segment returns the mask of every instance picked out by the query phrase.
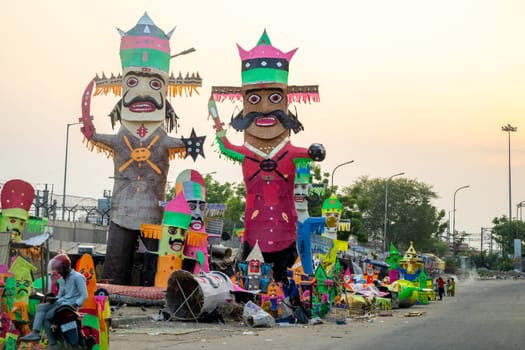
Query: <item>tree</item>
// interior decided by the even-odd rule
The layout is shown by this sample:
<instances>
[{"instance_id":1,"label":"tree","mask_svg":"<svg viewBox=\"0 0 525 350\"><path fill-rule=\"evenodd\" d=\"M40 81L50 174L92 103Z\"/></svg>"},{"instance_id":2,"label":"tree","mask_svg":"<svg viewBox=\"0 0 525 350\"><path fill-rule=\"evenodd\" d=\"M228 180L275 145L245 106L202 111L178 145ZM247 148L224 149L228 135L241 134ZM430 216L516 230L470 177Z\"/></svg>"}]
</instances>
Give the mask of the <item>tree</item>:
<instances>
[{"instance_id":1,"label":"tree","mask_svg":"<svg viewBox=\"0 0 525 350\"><path fill-rule=\"evenodd\" d=\"M447 225L443 220L445 213L444 209L439 211L430 203L437 196L430 185L414 180L403 178L389 180L387 236L387 241L392 242L399 247L408 247L410 241L414 242L415 246L422 250L427 250L433 247L434 243L441 237ZM361 235L366 235L369 240L383 241L384 228L385 200L386 193L385 188L387 178L370 178L366 176L360 178L352 185L343 189L344 194L355 200L355 205L362 213L362 230Z\"/></svg>"},{"instance_id":2,"label":"tree","mask_svg":"<svg viewBox=\"0 0 525 350\"><path fill-rule=\"evenodd\" d=\"M492 222L495 226L493 227L492 236L495 241L501 246L502 250L502 255L505 257L513 253L514 249L514 239L519 239L523 241L525 240L525 222L521 221L514 220L509 222L508 218L504 215L499 218L495 217Z\"/></svg>"},{"instance_id":3,"label":"tree","mask_svg":"<svg viewBox=\"0 0 525 350\"><path fill-rule=\"evenodd\" d=\"M456 256L461 252L463 244L466 240L467 236L468 236L466 232L457 232L458 231L452 233L452 243L451 241L452 255Z\"/></svg>"}]
</instances>

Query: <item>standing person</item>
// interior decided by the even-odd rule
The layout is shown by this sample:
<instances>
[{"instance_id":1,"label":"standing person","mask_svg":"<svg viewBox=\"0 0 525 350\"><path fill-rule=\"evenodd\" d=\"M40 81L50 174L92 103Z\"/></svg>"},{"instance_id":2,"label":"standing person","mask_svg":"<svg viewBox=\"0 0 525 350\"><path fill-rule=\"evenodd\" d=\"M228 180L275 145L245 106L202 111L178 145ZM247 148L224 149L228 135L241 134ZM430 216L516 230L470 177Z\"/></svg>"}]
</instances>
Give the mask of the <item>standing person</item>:
<instances>
[{"instance_id":1,"label":"standing person","mask_svg":"<svg viewBox=\"0 0 525 350\"><path fill-rule=\"evenodd\" d=\"M451 284L450 280L451 282L450 278L448 278L446 284L446 295L449 296L450 296L451 290Z\"/></svg>"},{"instance_id":2,"label":"standing person","mask_svg":"<svg viewBox=\"0 0 525 350\"><path fill-rule=\"evenodd\" d=\"M86 281L84 276L71 268L71 259L65 254L59 254L52 259L49 263L50 268L52 272L56 272L62 277L58 282L59 287L58 296L48 297L46 302L39 305L34 319L32 332L19 339L23 341L36 341L40 340L40 329L44 326L48 341L48 350L56 349L57 344L51 330L51 321L55 312L60 306L69 305L77 309L81 307L88 296Z\"/></svg>"},{"instance_id":3,"label":"standing person","mask_svg":"<svg viewBox=\"0 0 525 350\"><path fill-rule=\"evenodd\" d=\"M440 276L437 280L438 288L439 300L442 300L445 292L445 282Z\"/></svg>"},{"instance_id":4,"label":"standing person","mask_svg":"<svg viewBox=\"0 0 525 350\"><path fill-rule=\"evenodd\" d=\"M451 278L450 285L450 296L454 297L455 295L455 282L454 278Z\"/></svg>"}]
</instances>

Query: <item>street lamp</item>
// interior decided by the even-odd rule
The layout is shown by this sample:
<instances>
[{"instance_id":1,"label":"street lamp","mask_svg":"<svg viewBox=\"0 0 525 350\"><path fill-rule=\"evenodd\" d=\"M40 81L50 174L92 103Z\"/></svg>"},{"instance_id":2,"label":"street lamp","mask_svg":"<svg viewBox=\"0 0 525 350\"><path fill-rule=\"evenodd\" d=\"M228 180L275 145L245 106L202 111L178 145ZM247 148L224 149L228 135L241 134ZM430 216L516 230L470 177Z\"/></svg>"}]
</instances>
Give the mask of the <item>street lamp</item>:
<instances>
[{"instance_id":1,"label":"street lamp","mask_svg":"<svg viewBox=\"0 0 525 350\"><path fill-rule=\"evenodd\" d=\"M509 124L506 125L501 127L502 131L507 132L508 134L508 169L509 191L509 224L512 220L512 204L511 195L512 191L511 184L511 137L510 139L511 132L516 132L518 127L514 127Z\"/></svg>"},{"instance_id":2,"label":"street lamp","mask_svg":"<svg viewBox=\"0 0 525 350\"><path fill-rule=\"evenodd\" d=\"M523 207L525 207L525 201L521 201L521 202L517 204L517 209L516 218L518 218L518 209L520 214L519 216L519 220L522 221L523 221L523 214L522 216Z\"/></svg>"},{"instance_id":3,"label":"street lamp","mask_svg":"<svg viewBox=\"0 0 525 350\"><path fill-rule=\"evenodd\" d=\"M452 236L453 241L452 243L454 247L455 241L455 218L456 208L455 210L456 196L457 192L463 189L469 188L470 187L469 185L465 185L460 187L455 190L453 198L453 217L452 232Z\"/></svg>"},{"instance_id":4,"label":"street lamp","mask_svg":"<svg viewBox=\"0 0 525 350\"><path fill-rule=\"evenodd\" d=\"M397 176L400 176L406 174L403 172L392 175L388 178L385 185L385 203L384 218L384 222L383 243L383 251L386 252L387 248L387 231L388 211L388 185L391 179Z\"/></svg>"},{"instance_id":5,"label":"street lamp","mask_svg":"<svg viewBox=\"0 0 525 350\"><path fill-rule=\"evenodd\" d=\"M340 164L335 167L332 172L331 177L331 188L333 191L334 184L333 179L335 171L340 167L345 165L350 164L354 162L354 160L352 160Z\"/></svg>"},{"instance_id":6,"label":"street lamp","mask_svg":"<svg viewBox=\"0 0 525 350\"><path fill-rule=\"evenodd\" d=\"M77 123L69 123L67 124L66 133L65 154L64 171L63 186L63 190L62 211L62 221L64 221L65 217L65 209L66 189L67 172L68 158L68 150L69 134L69 130L70 126L81 124L80 122L75 122Z\"/></svg>"}]
</instances>

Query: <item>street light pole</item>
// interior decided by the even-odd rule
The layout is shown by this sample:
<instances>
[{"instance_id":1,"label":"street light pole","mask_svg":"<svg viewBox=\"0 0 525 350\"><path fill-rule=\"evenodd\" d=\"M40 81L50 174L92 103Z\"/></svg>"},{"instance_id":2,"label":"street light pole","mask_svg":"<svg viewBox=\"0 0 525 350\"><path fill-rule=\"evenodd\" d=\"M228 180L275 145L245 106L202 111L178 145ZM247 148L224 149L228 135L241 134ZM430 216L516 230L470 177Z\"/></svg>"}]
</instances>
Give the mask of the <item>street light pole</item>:
<instances>
[{"instance_id":1,"label":"street light pole","mask_svg":"<svg viewBox=\"0 0 525 350\"><path fill-rule=\"evenodd\" d=\"M453 215L452 234L452 244L454 248L455 242L455 218L456 208L455 210L456 196L457 192L463 189L469 188L470 187L469 185L465 185L460 187L455 190L453 198Z\"/></svg>"},{"instance_id":2,"label":"street light pole","mask_svg":"<svg viewBox=\"0 0 525 350\"><path fill-rule=\"evenodd\" d=\"M391 179L397 176L400 176L406 174L403 172L392 175L388 178L385 185L385 203L384 218L384 222L383 243L383 251L386 252L387 248L387 231L388 211L388 185Z\"/></svg>"},{"instance_id":3,"label":"street light pole","mask_svg":"<svg viewBox=\"0 0 525 350\"><path fill-rule=\"evenodd\" d=\"M334 184L333 180L335 171L340 167L345 165L350 164L354 162L354 160L352 160L340 164L335 167L332 172L331 177L331 188L333 191L334 185Z\"/></svg>"},{"instance_id":4,"label":"street light pole","mask_svg":"<svg viewBox=\"0 0 525 350\"><path fill-rule=\"evenodd\" d=\"M517 209L516 218L518 218L518 209L519 211L519 220L522 221L523 221L523 214L522 216L523 207L525 207L525 201L521 201L521 202L517 204Z\"/></svg>"},{"instance_id":5,"label":"street light pole","mask_svg":"<svg viewBox=\"0 0 525 350\"><path fill-rule=\"evenodd\" d=\"M63 189L62 211L62 221L64 221L65 217L65 209L66 189L67 173L68 157L68 153L69 131L69 127L75 125L82 124L79 122L75 122L77 123L69 123L67 124L66 133L65 154L64 168Z\"/></svg>"},{"instance_id":6,"label":"street light pole","mask_svg":"<svg viewBox=\"0 0 525 350\"><path fill-rule=\"evenodd\" d=\"M512 194L511 173L511 137L510 139L511 132L516 132L518 127L514 127L509 124L505 125L507 126L502 126L501 130L508 133L508 170L509 192L509 224L512 220L512 200L511 198Z\"/></svg>"}]
</instances>

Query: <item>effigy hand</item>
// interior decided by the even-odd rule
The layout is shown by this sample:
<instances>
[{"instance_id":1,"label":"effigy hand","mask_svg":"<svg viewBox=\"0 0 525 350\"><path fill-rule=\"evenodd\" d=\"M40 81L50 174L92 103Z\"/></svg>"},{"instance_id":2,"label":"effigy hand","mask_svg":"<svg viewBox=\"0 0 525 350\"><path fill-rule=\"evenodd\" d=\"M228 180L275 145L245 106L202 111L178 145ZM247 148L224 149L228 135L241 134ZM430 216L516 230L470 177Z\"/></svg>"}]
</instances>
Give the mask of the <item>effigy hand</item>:
<instances>
[{"instance_id":1,"label":"effigy hand","mask_svg":"<svg viewBox=\"0 0 525 350\"><path fill-rule=\"evenodd\" d=\"M91 98L93 89L95 84L95 79L92 79L84 91L82 98L82 106L81 104L82 112L82 117L78 119L83 125L80 130L87 139L91 139L91 138L95 132L95 127L93 123L93 117L90 113Z\"/></svg>"},{"instance_id":2,"label":"effigy hand","mask_svg":"<svg viewBox=\"0 0 525 350\"><path fill-rule=\"evenodd\" d=\"M326 151L323 145L318 143L314 143L309 147L308 152L309 155L312 160L317 161L322 161L325 159L326 155Z\"/></svg>"}]
</instances>

